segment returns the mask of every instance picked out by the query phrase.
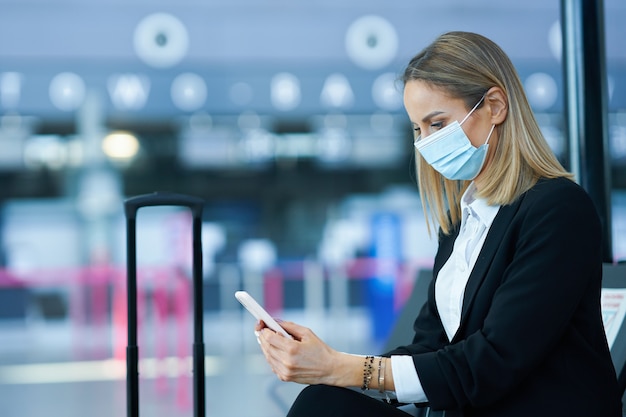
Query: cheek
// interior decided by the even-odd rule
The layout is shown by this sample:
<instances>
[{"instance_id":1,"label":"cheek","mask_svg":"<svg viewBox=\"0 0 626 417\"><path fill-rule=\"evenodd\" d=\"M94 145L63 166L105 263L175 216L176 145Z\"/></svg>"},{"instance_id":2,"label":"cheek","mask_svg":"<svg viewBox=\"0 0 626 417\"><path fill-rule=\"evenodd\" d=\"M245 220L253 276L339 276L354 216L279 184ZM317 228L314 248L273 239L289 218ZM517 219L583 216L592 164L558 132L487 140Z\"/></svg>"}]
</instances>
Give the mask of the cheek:
<instances>
[{"instance_id":1,"label":"cheek","mask_svg":"<svg viewBox=\"0 0 626 417\"><path fill-rule=\"evenodd\" d=\"M470 127L472 128L465 131L472 145L477 148L483 145L486 141L489 136L489 133L491 129L491 125L485 126L482 124L476 123ZM493 144L494 134L495 136L495 130L493 131L489 140L489 144Z\"/></svg>"}]
</instances>

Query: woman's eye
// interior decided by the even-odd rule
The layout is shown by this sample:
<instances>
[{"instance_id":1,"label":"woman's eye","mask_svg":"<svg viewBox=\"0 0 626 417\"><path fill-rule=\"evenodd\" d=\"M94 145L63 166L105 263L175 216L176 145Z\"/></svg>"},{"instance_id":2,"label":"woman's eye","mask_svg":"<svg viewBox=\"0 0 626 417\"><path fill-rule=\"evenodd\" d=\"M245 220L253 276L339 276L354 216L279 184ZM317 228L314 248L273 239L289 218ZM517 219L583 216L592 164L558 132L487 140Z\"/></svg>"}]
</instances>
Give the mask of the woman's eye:
<instances>
[{"instance_id":1,"label":"woman's eye","mask_svg":"<svg viewBox=\"0 0 626 417\"><path fill-rule=\"evenodd\" d=\"M431 129L436 130L438 130L442 128L443 126L443 122L439 121L441 122L437 122L433 123L430 125Z\"/></svg>"}]
</instances>

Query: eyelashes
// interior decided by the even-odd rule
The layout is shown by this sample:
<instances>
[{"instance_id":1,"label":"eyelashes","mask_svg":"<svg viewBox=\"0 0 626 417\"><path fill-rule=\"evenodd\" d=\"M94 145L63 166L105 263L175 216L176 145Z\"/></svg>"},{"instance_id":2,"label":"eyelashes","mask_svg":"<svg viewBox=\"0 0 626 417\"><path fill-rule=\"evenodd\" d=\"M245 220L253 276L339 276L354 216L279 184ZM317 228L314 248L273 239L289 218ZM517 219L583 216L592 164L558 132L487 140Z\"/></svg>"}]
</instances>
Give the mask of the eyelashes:
<instances>
[{"instance_id":1,"label":"eyelashes","mask_svg":"<svg viewBox=\"0 0 626 417\"><path fill-rule=\"evenodd\" d=\"M443 121L439 121L437 122L431 123L429 126L429 134L435 131L442 129L444 127L444 123ZM417 139L421 138L421 130L418 125L414 125L413 128L414 133L414 137Z\"/></svg>"}]
</instances>

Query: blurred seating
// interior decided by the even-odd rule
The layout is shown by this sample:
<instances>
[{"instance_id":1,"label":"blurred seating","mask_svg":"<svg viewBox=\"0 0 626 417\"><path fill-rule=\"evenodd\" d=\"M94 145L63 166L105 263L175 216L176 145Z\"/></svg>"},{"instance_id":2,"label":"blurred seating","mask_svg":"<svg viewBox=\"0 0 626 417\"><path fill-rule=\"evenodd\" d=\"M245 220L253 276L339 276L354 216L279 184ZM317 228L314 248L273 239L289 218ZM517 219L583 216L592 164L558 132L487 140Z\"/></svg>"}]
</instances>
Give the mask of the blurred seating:
<instances>
[{"instance_id":1,"label":"blurred seating","mask_svg":"<svg viewBox=\"0 0 626 417\"><path fill-rule=\"evenodd\" d=\"M610 345L612 359L617 373L619 386L622 393L623 414L626 415L626 395L624 395L626 388L626 320L621 322L620 327L614 342ZM618 288L626 290L626 263L620 263L616 264L603 264L603 280L602 287L608 289Z\"/></svg>"}]
</instances>

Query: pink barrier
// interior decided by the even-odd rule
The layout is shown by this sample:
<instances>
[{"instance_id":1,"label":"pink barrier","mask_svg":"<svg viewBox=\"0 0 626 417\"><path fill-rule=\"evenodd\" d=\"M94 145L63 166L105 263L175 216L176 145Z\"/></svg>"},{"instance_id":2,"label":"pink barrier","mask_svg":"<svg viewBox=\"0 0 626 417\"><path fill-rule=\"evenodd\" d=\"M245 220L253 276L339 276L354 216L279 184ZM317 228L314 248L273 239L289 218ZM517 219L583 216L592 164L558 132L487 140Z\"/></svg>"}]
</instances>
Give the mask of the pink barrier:
<instances>
[{"instance_id":1,"label":"pink barrier","mask_svg":"<svg viewBox=\"0 0 626 417\"><path fill-rule=\"evenodd\" d=\"M189 341L192 340L190 329L191 299L191 282L183 274L179 274L178 279L176 279L174 289L174 311L176 320L177 338L177 344L176 349L179 360L179 366L183 359L191 355L191 350ZM180 408L186 409L190 409L192 405L192 400L190 372L179 372L179 376L177 379L177 403Z\"/></svg>"},{"instance_id":2,"label":"pink barrier","mask_svg":"<svg viewBox=\"0 0 626 417\"><path fill-rule=\"evenodd\" d=\"M263 280L264 286L264 301L266 310L270 313L279 312L283 310L283 282L284 280L282 271L276 267L266 272Z\"/></svg>"},{"instance_id":3,"label":"pink barrier","mask_svg":"<svg viewBox=\"0 0 626 417\"><path fill-rule=\"evenodd\" d=\"M139 270L137 278L138 284L137 294L138 298L138 328L141 330L151 310L154 321L154 346L155 356L160 365L169 356L175 356L178 360L179 365L187 362L186 360L191 354L191 339L189 329L191 321L191 282L180 270L162 269ZM127 304L126 285L125 281L119 281L114 288L113 295L112 324L114 358L125 361L126 353L127 337L126 333L127 327ZM179 370L175 380L176 388L175 394L177 405L182 409L188 410L192 405L190 369ZM155 385L158 392L163 393L169 390L168 378L160 368L157 372ZM168 321L168 317L174 317L175 334L171 334ZM141 348L142 342L140 339L140 360L147 348ZM142 334L140 338L145 346L146 335ZM149 281L153 282L152 290L145 284ZM167 355L173 347L173 355ZM174 346L169 342L174 340Z\"/></svg>"},{"instance_id":4,"label":"pink barrier","mask_svg":"<svg viewBox=\"0 0 626 417\"><path fill-rule=\"evenodd\" d=\"M168 356L168 352L173 348L180 364L186 363L186 359L191 355L191 339L189 330L191 309L191 282L181 271L159 270L154 272L154 287L152 295L152 304L155 322L154 344L156 357L161 363ZM192 406L190 386L191 382L189 372L179 372L176 381L176 397L177 405L182 409L188 409ZM156 380L156 389L160 392L165 392L169 388L167 378L163 372L158 372ZM169 334L167 318L172 315L174 319L175 335ZM170 340L175 340L175 346L171 346Z\"/></svg>"},{"instance_id":5,"label":"pink barrier","mask_svg":"<svg viewBox=\"0 0 626 417\"><path fill-rule=\"evenodd\" d=\"M111 357L125 362L127 341L127 310L126 269L106 264L99 264L77 269L49 269L30 272L28 276L15 274L0 268L0 289L6 287L53 288L68 288L68 315L74 326L74 352L77 357ZM146 343L147 337L152 338L156 358L162 361L169 356L175 356L181 365L186 363L191 354L192 339L190 335L191 315L191 281L180 268L167 267L139 269L137 277L138 285L137 293L138 327L140 331L150 315L154 321L154 334L141 334L140 354L143 358L148 351L150 343ZM175 393L177 405L186 410L192 407L190 368L179 371L175 381ZM161 371L162 367L156 373L156 389L161 393L168 389L167 376ZM174 335L170 330L167 319L174 318ZM110 325L110 335L106 332Z\"/></svg>"},{"instance_id":6,"label":"pink barrier","mask_svg":"<svg viewBox=\"0 0 626 417\"><path fill-rule=\"evenodd\" d=\"M160 362L166 358L168 349L167 336L167 318L169 314L168 291L167 285L168 274L164 271L156 271L154 279L154 285L153 298L155 325L155 356ZM157 376L156 385L158 391L162 392L167 389L167 383L165 375L160 372Z\"/></svg>"},{"instance_id":7,"label":"pink barrier","mask_svg":"<svg viewBox=\"0 0 626 417\"><path fill-rule=\"evenodd\" d=\"M81 268L48 269L29 272L28 276L15 274L0 268L0 288L21 286L51 288L58 287L70 289L69 312L71 320L75 325L75 346L80 356L91 355L103 356L110 355L116 359L125 360L127 340L127 315L126 268L104 263L100 263ZM138 270L138 327L143 329L149 312L154 322L154 352L157 359L162 360L169 356L168 352L173 349L173 355L183 363L191 354L191 281L182 268L166 267L143 267ZM298 261L282 263L267 271L263 278L266 308L272 313L283 310L284 286L285 280L298 280L303 278L303 263ZM419 262L398 262L393 266L396 278L394 308L399 310L409 296L418 270L431 267L430 260ZM368 279L374 277L378 267L376 259L361 258L346 262L345 269L349 279ZM192 404L190 372L184 371L175 379L175 393L178 406L187 410ZM168 378L160 371L156 381L156 388L160 393L168 390ZM109 337L105 333L110 322L110 345L101 340ZM147 352L140 341L140 354ZM167 319L173 319L173 331Z\"/></svg>"}]
</instances>

